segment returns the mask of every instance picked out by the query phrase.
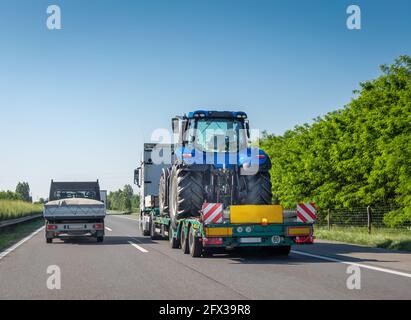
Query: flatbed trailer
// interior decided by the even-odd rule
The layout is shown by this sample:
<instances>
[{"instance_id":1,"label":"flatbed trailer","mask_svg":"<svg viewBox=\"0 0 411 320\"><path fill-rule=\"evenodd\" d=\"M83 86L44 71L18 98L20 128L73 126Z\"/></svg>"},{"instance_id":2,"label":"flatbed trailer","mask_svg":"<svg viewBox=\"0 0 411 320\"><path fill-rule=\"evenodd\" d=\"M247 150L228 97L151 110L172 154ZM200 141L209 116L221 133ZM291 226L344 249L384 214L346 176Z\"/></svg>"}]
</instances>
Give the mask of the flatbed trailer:
<instances>
[{"instance_id":1,"label":"flatbed trailer","mask_svg":"<svg viewBox=\"0 0 411 320\"><path fill-rule=\"evenodd\" d=\"M289 255L292 245L312 244L314 240L313 231L313 223L300 222L296 221L291 222L271 223L261 222L263 223L213 223L205 224L201 217L197 218L188 218L179 220L173 228L170 216L159 216L159 210L156 208L151 211L148 221L150 225L150 235L153 240L168 239L172 249L181 248L185 254L189 254L194 257L206 256L232 249L248 247L260 247L271 250L275 253L282 255Z\"/></svg>"}]
</instances>

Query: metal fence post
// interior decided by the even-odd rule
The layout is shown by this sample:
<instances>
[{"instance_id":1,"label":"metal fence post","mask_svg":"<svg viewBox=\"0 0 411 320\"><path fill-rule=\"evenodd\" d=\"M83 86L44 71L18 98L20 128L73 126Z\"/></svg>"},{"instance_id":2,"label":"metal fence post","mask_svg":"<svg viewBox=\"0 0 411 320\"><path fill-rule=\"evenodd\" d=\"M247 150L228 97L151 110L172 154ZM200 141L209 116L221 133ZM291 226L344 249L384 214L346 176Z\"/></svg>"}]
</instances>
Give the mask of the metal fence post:
<instances>
[{"instance_id":1,"label":"metal fence post","mask_svg":"<svg viewBox=\"0 0 411 320\"><path fill-rule=\"evenodd\" d=\"M367 206L367 224L368 234L371 234L372 224L372 211L370 206Z\"/></svg>"},{"instance_id":2,"label":"metal fence post","mask_svg":"<svg viewBox=\"0 0 411 320\"><path fill-rule=\"evenodd\" d=\"M328 211L327 220L327 227L329 231L331 228L330 219L331 221L330 216L330 209L326 210Z\"/></svg>"}]
</instances>

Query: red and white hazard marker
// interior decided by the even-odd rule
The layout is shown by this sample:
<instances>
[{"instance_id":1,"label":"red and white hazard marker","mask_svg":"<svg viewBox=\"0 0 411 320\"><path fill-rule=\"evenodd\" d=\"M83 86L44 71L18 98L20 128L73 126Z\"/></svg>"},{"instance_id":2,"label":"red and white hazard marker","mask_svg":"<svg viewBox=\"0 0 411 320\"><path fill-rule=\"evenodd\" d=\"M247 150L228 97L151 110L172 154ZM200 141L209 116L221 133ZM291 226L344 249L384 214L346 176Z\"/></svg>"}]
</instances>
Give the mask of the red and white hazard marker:
<instances>
[{"instance_id":1,"label":"red and white hazard marker","mask_svg":"<svg viewBox=\"0 0 411 320\"><path fill-rule=\"evenodd\" d=\"M314 222L316 219L316 215L317 209L312 201L308 203L301 203L297 205L297 221L307 223Z\"/></svg>"},{"instance_id":2,"label":"red and white hazard marker","mask_svg":"<svg viewBox=\"0 0 411 320\"><path fill-rule=\"evenodd\" d=\"M204 203L202 209L202 214L203 220L205 224L218 223L222 223L223 221L223 204L219 203Z\"/></svg>"}]
</instances>

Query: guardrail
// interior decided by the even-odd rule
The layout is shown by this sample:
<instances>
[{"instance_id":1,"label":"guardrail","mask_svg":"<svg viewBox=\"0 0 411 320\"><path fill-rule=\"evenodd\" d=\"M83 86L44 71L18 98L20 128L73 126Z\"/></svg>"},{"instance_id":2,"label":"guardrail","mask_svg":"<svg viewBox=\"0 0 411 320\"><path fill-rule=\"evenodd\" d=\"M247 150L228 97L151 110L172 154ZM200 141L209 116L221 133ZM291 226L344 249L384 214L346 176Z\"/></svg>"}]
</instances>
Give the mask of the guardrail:
<instances>
[{"instance_id":1,"label":"guardrail","mask_svg":"<svg viewBox=\"0 0 411 320\"><path fill-rule=\"evenodd\" d=\"M32 215L20 218L1 221L0 222L0 229L4 227L10 226L18 224L32 220L42 217L42 214L35 214L37 215Z\"/></svg>"}]
</instances>

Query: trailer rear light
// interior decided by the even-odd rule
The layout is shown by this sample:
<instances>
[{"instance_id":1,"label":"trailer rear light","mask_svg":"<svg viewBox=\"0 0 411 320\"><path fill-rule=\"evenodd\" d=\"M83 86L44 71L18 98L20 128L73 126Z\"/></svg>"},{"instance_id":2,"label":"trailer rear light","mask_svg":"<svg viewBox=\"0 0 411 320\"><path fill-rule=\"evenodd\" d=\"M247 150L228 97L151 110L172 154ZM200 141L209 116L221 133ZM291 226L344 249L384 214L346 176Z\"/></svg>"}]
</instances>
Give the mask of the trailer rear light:
<instances>
[{"instance_id":1,"label":"trailer rear light","mask_svg":"<svg viewBox=\"0 0 411 320\"><path fill-rule=\"evenodd\" d=\"M102 230L104 227L105 226L101 223L96 223L98 224L94 224L93 227L95 230Z\"/></svg>"},{"instance_id":2,"label":"trailer rear light","mask_svg":"<svg viewBox=\"0 0 411 320\"><path fill-rule=\"evenodd\" d=\"M263 226L267 226L268 224L268 219L264 217L264 218L261 219L261 225Z\"/></svg>"},{"instance_id":3,"label":"trailer rear light","mask_svg":"<svg viewBox=\"0 0 411 320\"><path fill-rule=\"evenodd\" d=\"M297 236L294 240L295 243L298 244L312 244L314 241L315 237L310 235L311 236Z\"/></svg>"},{"instance_id":4,"label":"trailer rear light","mask_svg":"<svg viewBox=\"0 0 411 320\"><path fill-rule=\"evenodd\" d=\"M203 245L207 246L208 245L222 245L223 243L223 238L203 238Z\"/></svg>"},{"instance_id":5,"label":"trailer rear light","mask_svg":"<svg viewBox=\"0 0 411 320\"><path fill-rule=\"evenodd\" d=\"M47 226L47 230L49 231L56 230L57 229L57 225L52 225L48 224Z\"/></svg>"}]
</instances>

